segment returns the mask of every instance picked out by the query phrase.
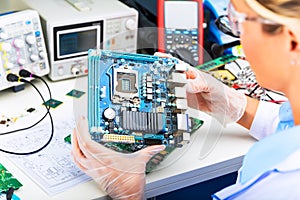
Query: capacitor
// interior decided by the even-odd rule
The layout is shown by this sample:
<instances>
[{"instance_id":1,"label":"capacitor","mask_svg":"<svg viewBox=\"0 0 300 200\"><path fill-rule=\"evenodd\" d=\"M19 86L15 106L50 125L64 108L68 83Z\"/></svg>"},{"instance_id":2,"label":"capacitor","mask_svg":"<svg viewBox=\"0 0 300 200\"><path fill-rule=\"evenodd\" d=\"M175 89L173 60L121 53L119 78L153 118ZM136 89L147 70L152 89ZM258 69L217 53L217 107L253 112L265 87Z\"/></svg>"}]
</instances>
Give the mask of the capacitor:
<instances>
[{"instance_id":1,"label":"capacitor","mask_svg":"<svg viewBox=\"0 0 300 200\"><path fill-rule=\"evenodd\" d=\"M109 120L113 120L116 116L116 111L115 110L111 108L108 108L104 110L104 114L103 112L105 118Z\"/></svg>"}]
</instances>

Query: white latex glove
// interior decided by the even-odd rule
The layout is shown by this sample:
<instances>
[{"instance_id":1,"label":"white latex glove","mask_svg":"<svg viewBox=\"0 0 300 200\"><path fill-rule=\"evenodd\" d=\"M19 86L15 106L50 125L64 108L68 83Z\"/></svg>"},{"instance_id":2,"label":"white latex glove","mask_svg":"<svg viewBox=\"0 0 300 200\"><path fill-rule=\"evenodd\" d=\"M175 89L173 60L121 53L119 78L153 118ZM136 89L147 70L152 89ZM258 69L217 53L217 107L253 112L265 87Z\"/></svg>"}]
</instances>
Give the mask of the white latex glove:
<instances>
[{"instance_id":1,"label":"white latex glove","mask_svg":"<svg viewBox=\"0 0 300 200\"><path fill-rule=\"evenodd\" d=\"M160 151L164 150L165 146L162 145L150 146L137 152L129 154L121 153L111 150L92 140L88 131L88 124L86 119L83 118L78 121L77 127L74 131L72 137L72 155L75 162L79 167L83 171L94 179L101 188L113 199L135 199L133 200L143 199L145 184L145 170L146 164L150 158Z\"/></svg>"},{"instance_id":2,"label":"white latex glove","mask_svg":"<svg viewBox=\"0 0 300 200\"><path fill-rule=\"evenodd\" d=\"M245 111L246 107L247 101L245 94L241 92L229 87L209 74L196 69L185 63L187 65L187 69L186 73L187 77L187 96L188 106L195 109L200 110L207 113L215 118L223 125L233 122L237 122L243 115ZM166 57L171 58L173 55L157 52L154 55L161 57ZM185 62L179 60L181 64Z\"/></svg>"},{"instance_id":3,"label":"white latex glove","mask_svg":"<svg viewBox=\"0 0 300 200\"><path fill-rule=\"evenodd\" d=\"M209 114L215 118L223 125L233 122L237 122L243 115L246 109L247 101L245 94L241 92L229 87L209 74L201 71L193 67L188 67L188 71L186 72L188 81L187 86L187 95L188 103L189 107L203 111Z\"/></svg>"}]
</instances>

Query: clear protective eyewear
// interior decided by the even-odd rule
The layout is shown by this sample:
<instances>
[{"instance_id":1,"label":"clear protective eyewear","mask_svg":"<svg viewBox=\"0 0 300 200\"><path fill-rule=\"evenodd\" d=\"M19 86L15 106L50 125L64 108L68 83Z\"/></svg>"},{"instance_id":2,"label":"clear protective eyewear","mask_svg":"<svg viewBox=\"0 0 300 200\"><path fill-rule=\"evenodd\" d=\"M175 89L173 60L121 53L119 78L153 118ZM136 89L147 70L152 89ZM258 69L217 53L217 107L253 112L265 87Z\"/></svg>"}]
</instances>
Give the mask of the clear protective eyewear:
<instances>
[{"instance_id":1,"label":"clear protective eyewear","mask_svg":"<svg viewBox=\"0 0 300 200\"><path fill-rule=\"evenodd\" d=\"M273 21L260 17L248 17L245 13L241 13L235 10L234 5L233 7L232 3L229 3L228 8L228 20L231 31L232 34L238 37L239 37L242 32L243 32L242 27L242 23L246 21L251 21L269 25L281 25Z\"/></svg>"}]
</instances>

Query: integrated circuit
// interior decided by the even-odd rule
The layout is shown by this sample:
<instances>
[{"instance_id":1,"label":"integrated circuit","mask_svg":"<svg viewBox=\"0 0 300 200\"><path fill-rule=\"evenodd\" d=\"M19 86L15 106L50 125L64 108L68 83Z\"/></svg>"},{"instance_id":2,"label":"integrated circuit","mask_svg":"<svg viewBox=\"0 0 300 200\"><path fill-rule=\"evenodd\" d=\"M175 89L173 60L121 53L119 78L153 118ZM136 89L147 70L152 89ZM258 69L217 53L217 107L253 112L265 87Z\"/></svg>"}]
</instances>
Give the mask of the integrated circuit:
<instances>
[{"instance_id":1,"label":"integrated circuit","mask_svg":"<svg viewBox=\"0 0 300 200\"><path fill-rule=\"evenodd\" d=\"M44 105L51 108L55 108L62 104L63 102L53 99L49 99L49 100L42 104Z\"/></svg>"}]
</instances>

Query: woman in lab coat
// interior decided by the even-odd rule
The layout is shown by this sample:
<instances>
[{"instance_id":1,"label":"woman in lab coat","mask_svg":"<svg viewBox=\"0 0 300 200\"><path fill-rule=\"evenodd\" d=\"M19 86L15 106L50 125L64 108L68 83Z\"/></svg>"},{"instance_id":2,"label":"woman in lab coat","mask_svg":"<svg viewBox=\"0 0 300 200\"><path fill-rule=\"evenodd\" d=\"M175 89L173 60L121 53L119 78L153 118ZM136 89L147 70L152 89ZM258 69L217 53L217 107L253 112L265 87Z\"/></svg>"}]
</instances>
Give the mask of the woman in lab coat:
<instances>
[{"instance_id":1,"label":"woman in lab coat","mask_svg":"<svg viewBox=\"0 0 300 200\"><path fill-rule=\"evenodd\" d=\"M257 138L261 140L254 145L245 156L236 184L233 185L213 195L215 199L300 199L300 125L300 95L299 91L300 81L299 77L300 73L300 1L296 0L232 0L228 11L229 17L236 21L232 26L235 34L239 34L247 60L249 61L259 83L263 87L283 92L289 101L281 105L278 111L275 105L262 102L259 104L257 109L247 109L243 116L238 122L245 126L249 127L251 119L254 115L250 112L247 118L247 111L253 110L257 110L250 131ZM255 103L248 103L247 106L255 106ZM280 116L275 118L278 112Z\"/></svg>"},{"instance_id":2,"label":"woman in lab coat","mask_svg":"<svg viewBox=\"0 0 300 200\"><path fill-rule=\"evenodd\" d=\"M260 140L249 150L244 159L236 184L222 190L211 197L215 199L300 199L300 126L300 94L299 90L300 80L300 0L231 0L228 11L232 32L240 37L243 49L259 84L263 87L274 90L283 92L289 101L281 105L258 101L247 97L237 91L223 85L211 77L190 67L187 73L189 106L205 111L215 117L223 124L237 122L250 130L250 134ZM145 183L145 177L144 173L146 163L153 155L162 150L164 146L152 146L130 155L124 155L105 148L90 139L88 132L86 120L82 119L78 124L77 128L72 135L73 149L72 153L75 161L79 167L89 175L114 199L142 199ZM221 115L226 116L223 121Z\"/></svg>"}]
</instances>

